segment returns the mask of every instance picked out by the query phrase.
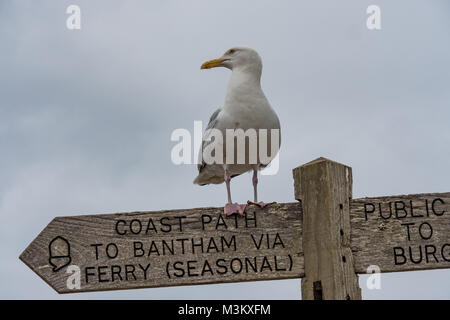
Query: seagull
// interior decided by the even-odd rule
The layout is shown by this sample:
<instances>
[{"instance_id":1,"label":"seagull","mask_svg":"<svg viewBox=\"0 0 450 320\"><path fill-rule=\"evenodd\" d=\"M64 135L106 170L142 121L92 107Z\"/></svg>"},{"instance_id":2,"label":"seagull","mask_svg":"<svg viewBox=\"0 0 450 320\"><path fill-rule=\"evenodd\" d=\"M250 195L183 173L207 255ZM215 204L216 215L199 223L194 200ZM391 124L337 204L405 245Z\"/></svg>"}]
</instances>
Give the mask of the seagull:
<instances>
[{"instance_id":1,"label":"seagull","mask_svg":"<svg viewBox=\"0 0 450 320\"><path fill-rule=\"evenodd\" d=\"M262 71L262 59L256 51L247 47L235 47L226 51L220 58L207 61L201 65L201 69L209 69L219 67L225 67L232 71L227 90L224 105L213 113L206 128L199 154L198 175L193 182L198 185L219 184L225 182L227 191L228 201L224 207L224 214L228 216L234 214L243 215L247 204L254 204L263 208L267 204L263 202L258 202L257 192L258 176L258 171L266 167L277 155L281 141L280 124L277 114L271 106L262 90L260 82ZM251 129L258 133L264 128L267 133L265 137L261 134L257 134L255 143L257 150L250 148L252 136L248 136L249 143L245 143L245 162L236 161L235 154L231 162L226 159L227 149L227 142L226 135L230 128L234 132L246 132ZM249 171L253 171L252 181L254 192L254 200L242 205L232 202L230 186L231 177L232 178ZM205 149L215 142L223 151L223 161L209 163L203 158ZM260 154L256 154L256 161L251 161L251 154L261 150L260 140L264 137L267 141L266 148L265 161L262 161ZM216 136L213 140L208 132L213 131L223 133L223 139L216 141ZM239 158L239 151L236 144L229 149L237 153L236 157ZM271 133L274 129L278 132L278 136L273 137ZM239 138L233 138L234 144Z\"/></svg>"}]
</instances>

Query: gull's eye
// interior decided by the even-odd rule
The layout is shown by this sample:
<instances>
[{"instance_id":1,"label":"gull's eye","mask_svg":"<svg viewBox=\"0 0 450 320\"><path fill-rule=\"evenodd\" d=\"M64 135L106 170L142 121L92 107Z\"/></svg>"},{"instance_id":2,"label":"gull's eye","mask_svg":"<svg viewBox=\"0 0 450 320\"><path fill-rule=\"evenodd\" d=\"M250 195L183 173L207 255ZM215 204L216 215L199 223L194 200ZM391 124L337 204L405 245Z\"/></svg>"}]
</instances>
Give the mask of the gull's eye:
<instances>
[{"instance_id":1,"label":"gull's eye","mask_svg":"<svg viewBox=\"0 0 450 320\"><path fill-rule=\"evenodd\" d=\"M228 52L230 54L232 54L236 51L234 49L230 49Z\"/></svg>"}]
</instances>

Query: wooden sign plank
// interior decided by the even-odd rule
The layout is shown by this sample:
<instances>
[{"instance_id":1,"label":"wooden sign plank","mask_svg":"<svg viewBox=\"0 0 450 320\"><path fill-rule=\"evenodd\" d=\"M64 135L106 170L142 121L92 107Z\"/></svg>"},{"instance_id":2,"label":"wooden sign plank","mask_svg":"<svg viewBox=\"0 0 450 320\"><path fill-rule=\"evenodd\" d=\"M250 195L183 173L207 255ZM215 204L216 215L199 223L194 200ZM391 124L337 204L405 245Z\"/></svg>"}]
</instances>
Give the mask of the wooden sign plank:
<instances>
[{"instance_id":1,"label":"wooden sign plank","mask_svg":"<svg viewBox=\"0 0 450 320\"><path fill-rule=\"evenodd\" d=\"M355 262L355 269L357 273L366 273L369 266L373 265L378 266L381 272L409 271L429 269L450 268L450 193L431 193L429 194L422 194L369 198L352 200L350 213L351 223L351 246Z\"/></svg>"},{"instance_id":2,"label":"wooden sign plank","mask_svg":"<svg viewBox=\"0 0 450 320\"><path fill-rule=\"evenodd\" d=\"M65 217L57 217L46 227L21 255L19 258L59 293L111 290L248 281L296 278L302 277L304 273L302 248L301 207L299 203L273 204L262 210L255 206L248 206L244 216L223 216L223 208L206 208L152 212L143 212Z\"/></svg>"}]
</instances>

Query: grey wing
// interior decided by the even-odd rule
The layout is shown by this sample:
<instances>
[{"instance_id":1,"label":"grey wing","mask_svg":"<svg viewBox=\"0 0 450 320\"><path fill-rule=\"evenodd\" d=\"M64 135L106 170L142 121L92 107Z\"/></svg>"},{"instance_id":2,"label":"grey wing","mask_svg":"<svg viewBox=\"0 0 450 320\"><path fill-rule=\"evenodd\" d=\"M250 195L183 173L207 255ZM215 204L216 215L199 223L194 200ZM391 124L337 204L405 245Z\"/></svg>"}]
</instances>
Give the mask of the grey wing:
<instances>
[{"instance_id":1,"label":"grey wing","mask_svg":"<svg viewBox=\"0 0 450 320\"><path fill-rule=\"evenodd\" d=\"M210 118L210 119L205 131L206 132L210 129L216 128L215 127L218 121L218 116L222 109L220 108L214 112ZM211 141L206 141L206 136L204 136L203 139L201 148L199 152L199 159L204 149ZM198 168L198 171L201 172L201 171L206 165L206 164L202 159L201 164L199 160Z\"/></svg>"}]
</instances>

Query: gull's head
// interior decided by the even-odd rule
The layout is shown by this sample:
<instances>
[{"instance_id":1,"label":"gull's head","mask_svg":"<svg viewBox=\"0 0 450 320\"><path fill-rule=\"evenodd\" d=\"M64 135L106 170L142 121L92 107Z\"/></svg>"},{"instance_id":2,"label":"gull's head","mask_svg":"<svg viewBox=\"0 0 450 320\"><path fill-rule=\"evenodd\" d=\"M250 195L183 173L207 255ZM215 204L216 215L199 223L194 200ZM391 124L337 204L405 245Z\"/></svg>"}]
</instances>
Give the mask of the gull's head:
<instances>
[{"instance_id":1,"label":"gull's head","mask_svg":"<svg viewBox=\"0 0 450 320\"><path fill-rule=\"evenodd\" d=\"M246 47L233 47L225 52L222 56L216 59L210 60L202 64L201 69L209 69L217 67L224 67L232 70L236 69L240 69L245 70L245 69L258 71L261 72L262 68L262 62L260 57L258 53L254 50L250 48Z\"/></svg>"}]
</instances>

